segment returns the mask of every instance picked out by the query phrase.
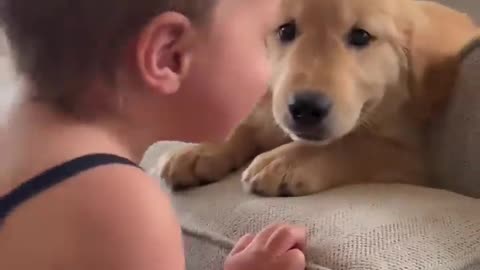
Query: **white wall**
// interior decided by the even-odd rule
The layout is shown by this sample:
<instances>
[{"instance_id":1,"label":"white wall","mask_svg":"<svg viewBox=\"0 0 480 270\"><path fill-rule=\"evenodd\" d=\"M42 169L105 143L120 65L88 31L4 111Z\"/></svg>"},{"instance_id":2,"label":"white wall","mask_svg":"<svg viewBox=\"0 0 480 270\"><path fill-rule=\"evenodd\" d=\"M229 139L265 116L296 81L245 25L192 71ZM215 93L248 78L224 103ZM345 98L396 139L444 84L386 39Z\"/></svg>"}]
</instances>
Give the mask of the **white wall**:
<instances>
[{"instance_id":1,"label":"white wall","mask_svg":"<svg viewBox=\"0 0 480 270\"><path fill-rule=\"evenodd\" d=\"M0 35L0 124L3 124L6 118L6 116L18 92L16 85L16 81L12 67L10 57L2 35Z\"/></svg>"}]
</instances>

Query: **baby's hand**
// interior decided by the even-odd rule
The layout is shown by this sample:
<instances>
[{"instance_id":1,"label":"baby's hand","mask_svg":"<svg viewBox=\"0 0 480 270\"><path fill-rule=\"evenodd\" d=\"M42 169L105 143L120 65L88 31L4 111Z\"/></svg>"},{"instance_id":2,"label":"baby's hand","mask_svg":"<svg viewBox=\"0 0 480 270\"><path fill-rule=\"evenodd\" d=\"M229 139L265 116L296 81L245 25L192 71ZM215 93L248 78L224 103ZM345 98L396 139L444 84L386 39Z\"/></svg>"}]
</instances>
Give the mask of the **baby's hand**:
<instances>
[{"instance_id":1,"label":"baby's hand","mask_svg":"<svg viewBox=\"0 0 480 270\"><path fill-rule=\"evenodd\" d=\"M272 269L281 270L304 270L306 266L304 251L306 239L306 233L304 229L287 225L273 225L266 228L257 235L246 235L239 240L226 260L224 270L268 270Z\"/></svg>"}]
</instances>

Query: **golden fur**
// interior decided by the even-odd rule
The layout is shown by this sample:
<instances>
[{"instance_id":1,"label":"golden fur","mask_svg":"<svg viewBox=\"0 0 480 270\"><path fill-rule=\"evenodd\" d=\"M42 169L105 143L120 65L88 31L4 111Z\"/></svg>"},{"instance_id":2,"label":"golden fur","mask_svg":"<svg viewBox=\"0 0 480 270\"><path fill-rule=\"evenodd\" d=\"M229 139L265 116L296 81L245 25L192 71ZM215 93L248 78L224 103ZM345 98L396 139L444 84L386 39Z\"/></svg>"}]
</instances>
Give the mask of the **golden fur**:
<instances>
[{"instance_id":1,"label":"golden fur","mask_svg":"<svg viewBox=\"0 0 480 270\"><path fill-rule=\"evenodd\" d=\"M188 187L217 181L256 157L243 174L242 181L248 191L267 196L297 196L310 194L341 185L371 182L421 184L427 184L429 180L426 157L426 129L432 119L443 110L453 88L462 49L475 35L478 30L468 16L436 3L424 1L398 0L284 0L283 15L286 23L294 21L299 30L299 36L289 44L281 44L275 34L268 40L274 71L271 89L254 111L233 133L225 143L215 145L205 144L189 148L173 154L163 171L163 176L169 185L177 188ZM320 143L303 139L290 128L287 118L289 98L302 88L320 92L331 100L333 106L325 120L325 134ZM361 49L351 48L345 44L345 37L354 28L362 28L376 38L369 46Z\"/></svg>"}]
</instances>

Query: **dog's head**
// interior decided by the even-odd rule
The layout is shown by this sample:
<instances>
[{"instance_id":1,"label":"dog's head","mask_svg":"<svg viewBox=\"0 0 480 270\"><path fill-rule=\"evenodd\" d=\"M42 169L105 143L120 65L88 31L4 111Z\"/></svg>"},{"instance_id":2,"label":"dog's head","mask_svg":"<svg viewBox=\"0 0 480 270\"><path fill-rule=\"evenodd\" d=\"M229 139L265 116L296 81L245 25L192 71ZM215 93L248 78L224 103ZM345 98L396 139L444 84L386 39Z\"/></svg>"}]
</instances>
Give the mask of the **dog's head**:
<instances>
[{"instance_id":1,"label":"dog's head","mask_svg":"<svg viewBox=\"0 0 480 270\"><path fill-rule=\"evenodd\" d=\"M411 113L420 118L429 119L446 99L452 86L458 61L457 55L473 36L475 27L468 17L437 4L406 0L284 0L283 7L283 23L269 41L274 73L272 82L273 100L273 113L278 124L294 139L327 143L343 136L365 123L379 121L407 106L411 106Z\"/></svg>"}]
</instances>

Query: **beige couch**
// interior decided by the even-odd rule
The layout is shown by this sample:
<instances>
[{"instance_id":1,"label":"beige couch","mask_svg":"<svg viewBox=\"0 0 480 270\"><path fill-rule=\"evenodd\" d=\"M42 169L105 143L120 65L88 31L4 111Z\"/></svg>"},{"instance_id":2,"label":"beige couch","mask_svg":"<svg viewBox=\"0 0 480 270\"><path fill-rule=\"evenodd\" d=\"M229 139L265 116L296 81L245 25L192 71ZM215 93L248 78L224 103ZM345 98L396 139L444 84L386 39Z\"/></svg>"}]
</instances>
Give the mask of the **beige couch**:
<instances>
[{"instance_id":1,"label":"beige couch","mask_svg":"<svg viewBox=\"0 0 480 270\"><path fill-rule=\"evenodd\" d=\"M183 227L188 270L222 269L222 261L237 238L247 232L256 232L268 224L275 222L288 222L307 226L309 230L308 269L345 270L480 270L480 200L465 195L480 197L480 76L480 46L470 52L465 59L457 94L453 99L448 114L438 124L433 133L434 140L432 156L435 163L440 188L447 188L457 192L401 185L362 185L346 187L303 198L261 198L243 193L239 181L238 173L219 183L171 196ZM157 178L164 153L183 144L164 142L154 145L146 154L142 165ZM441 0L443 2L467 11L480 18L480 0Z\"/></svg>"}]
</instances>

